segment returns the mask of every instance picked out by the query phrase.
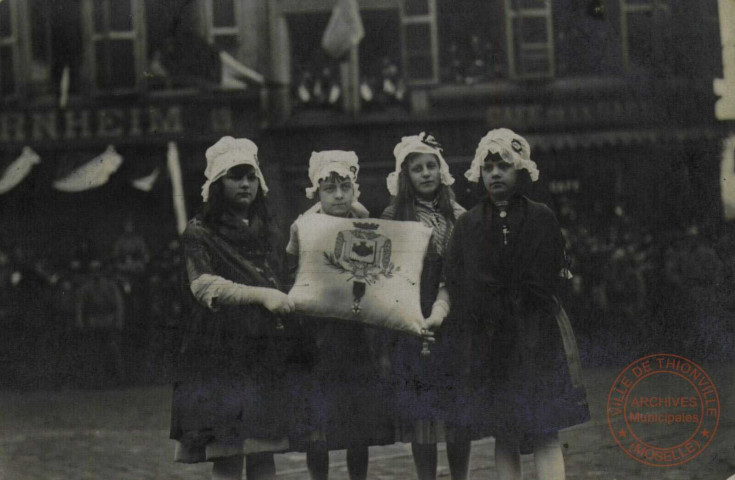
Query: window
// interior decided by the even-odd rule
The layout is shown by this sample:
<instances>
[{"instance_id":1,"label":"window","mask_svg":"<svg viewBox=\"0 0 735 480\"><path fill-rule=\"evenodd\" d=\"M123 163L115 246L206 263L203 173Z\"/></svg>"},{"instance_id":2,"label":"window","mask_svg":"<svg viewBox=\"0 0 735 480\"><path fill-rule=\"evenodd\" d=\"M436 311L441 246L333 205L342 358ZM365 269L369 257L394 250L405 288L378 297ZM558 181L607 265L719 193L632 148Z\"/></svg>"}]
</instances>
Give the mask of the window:
<instances>
[{"instance_id":1,"label":"window","mask_svg":"<svg viewBox=\"0 0 735 480\"><path fill-rule=\"evenodd\" d=\"M400 5L400 19L402 34L403 56L403 62L406 79L411 85L437 83L439 76L437 27L436 20L436 0L401 0Z\"/></svg>"},{"instance_id":2,"label":"window","mask_svg":"<svg viewBox=\"0 0 735 480\"><path fill-rule=\"evenodd\" d=\"M507 46L510 76L514 78L537 78L554 76L554 51L551 0L505 0Z\"/></svg>"},{"instance_id":3,"label":"window","mask_svg":"<svg viewBox=\"0 0 735 480\"><path fill-rule=\"evenodd\" d=\"M668 16L670 12L667 0L620 0L620 14L623 64L626 71L630 71L639 68L649 68L662 59L655 57L660 57L657 41L664 30L661 24L664 16ZM663 25L667 25L671 22L666 21Z\"/></svg>"},{"instance_id":4,"label":"window","mask_svg":"<svg viewBox=\"0 0 735 480\"><path fill-rule=\"evenodd\" d=\"M143 72L145 68L145 20L142 0L84 0L84 22L89 40L87 47L86 60L93 75L93 91L122 91L143 88Z\"/></svg>"},{"instance_id":5,"label":"window","mask_svg":"<svg viewBox=\"0 0 735 480\"><path fill-rule=\"evenodd\" d=\"M241 14L240 11L241 3L234 0L204 0L203 3L206 36L210 44L214 45L219 51L225 51L236 58L240 58L240 40L241 36L239 19Z\"/></svg>"},{"instance_id":6,"label":"window","mask_svg":"<svg viewBox=\"0 0 735 480\"><path fill-rule=\"evenodd\" d=\"M438 8L441 78L443 82L472 85L507 76L505 52L505 33L504 0L438 0Z\"/></svg>"},{"instance_id":7,"label":"window","mask_svg":"<svg viewBox=\"0 0 735 480\"><path fill-rule=\"evenodd\" d=\"M30 11L30 33L31 37L29 83L31 96L41 96L58 93L66 69L69 82L63 80L68 87L68 93L78 93L81 89L81 69L83 53L82 43L81 0L66 0L62 3L52 0L32 0L28 1Z\"/></svg>"},{"instance_id":8,"label":"window","mask_svg":"<svg viewBox=\"0 0 735 480\"><path fill-rule=\"evenodd\" d=\"M555 2L553 15L555 52L555 64L554 68L556 77L574 77L587 76L608 77L622 74L623 69L619 25L618 0L562 0Z\"/></svg>"},{"instance_id":9,"label":"window","mask_svg":"<svg viewBox=\"0 0 735 480\"><path fill-rule=\"evenodd\" d=\"M19 27L19 14L18 9L21 6L17 0L6 0L0 2L0 98L12 97L18 94L20 71L20 46L19 38L20 34Z\"/></svg>"}]
</instances>

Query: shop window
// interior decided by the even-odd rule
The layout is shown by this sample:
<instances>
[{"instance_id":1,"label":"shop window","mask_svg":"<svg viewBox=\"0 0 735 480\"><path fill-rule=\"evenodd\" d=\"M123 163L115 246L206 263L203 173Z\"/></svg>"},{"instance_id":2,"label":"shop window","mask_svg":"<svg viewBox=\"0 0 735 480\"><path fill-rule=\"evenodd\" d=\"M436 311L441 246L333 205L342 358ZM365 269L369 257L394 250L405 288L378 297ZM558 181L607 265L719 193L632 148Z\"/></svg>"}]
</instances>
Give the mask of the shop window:
<instances>
[{"instance_id":1,"label":"shop window","mask_svg":"<svg viewBox=\"0 0 735 480\"><path fill-rule=\"evenodd\" d=\"M85 9L84 22L91 40L86 57L93 73L92 79L95 91L123 91L141 88L143 84L143 72L145 68L145 24L143 0L84 0Z\"/></svg>"},{"instance_id":2,"label":"shop window","mask_svg":"<svg viewBox=\"0 0 735 480\"><path fill-rule=\"evenodd\" d=\"M18 10L19 4L18 0L5 0L0 3L0 98L6 98L15 96L18 92L18 79L20 75L19 46L19 20Z\"/></svg>"},{"instance_id":3,"label":"shop window","mask_svg":"<svg viewBox=\"0 0 735 480\"><path fill-rule=\"evenodd\" d=\"M537 78L554 76L554 49L551 0L505 0L507 47L510 76L514 78Z\"/></svg>"}]
</instances>

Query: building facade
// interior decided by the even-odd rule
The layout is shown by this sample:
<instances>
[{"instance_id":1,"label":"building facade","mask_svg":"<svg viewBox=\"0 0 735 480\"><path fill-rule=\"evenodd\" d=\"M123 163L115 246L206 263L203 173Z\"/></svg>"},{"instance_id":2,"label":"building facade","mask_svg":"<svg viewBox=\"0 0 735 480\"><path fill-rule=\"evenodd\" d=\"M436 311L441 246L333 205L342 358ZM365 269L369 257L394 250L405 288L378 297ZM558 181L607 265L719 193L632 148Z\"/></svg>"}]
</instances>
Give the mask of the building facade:
<instances>
[{"instance_id":1,"label":"building facade","mask_svg":"<svg viewBox=\"0 0 735 480\"><path fill-rule=\"evenodd\" d=\"M717 0L674 1L662 0L357 0L366 36L341 59L330 58L321 47L321 40L336 1L332 0L2 0L0 8L0 167L6 167L28 145L43 159L24 183L0 197L0 211L8 233L96 230L113 230L132 209L151 233L163 228L175 235L165 174L158 187L145 195L129 187L129 181L166 165L167 142L176 142L181 158L189 214L198 208L205 149L222 135L247 136L259 144L278 210L286 225L306 207L307 165L311 150L354 149L361 160L362 201L376 215L389 201L384 178L394 167L392 149L402 136L430 130L441 142L456 178L458 198L469 207L475 194L462 178L480 138L491 128L509 127L528 137L543 176L535 194L545 199L571 199L590 216L612 215L616 206L637 212L641 220L664 226L719 216L718 189L719 148L724 129L715 121L712 80L722 76ZM105 187L73 195L54 191L50 184L66 169L103 151L112 144L126 161ZM263 86L241 71L231 74L227 57L265 76Z\"/></svg>"}]
</instances>

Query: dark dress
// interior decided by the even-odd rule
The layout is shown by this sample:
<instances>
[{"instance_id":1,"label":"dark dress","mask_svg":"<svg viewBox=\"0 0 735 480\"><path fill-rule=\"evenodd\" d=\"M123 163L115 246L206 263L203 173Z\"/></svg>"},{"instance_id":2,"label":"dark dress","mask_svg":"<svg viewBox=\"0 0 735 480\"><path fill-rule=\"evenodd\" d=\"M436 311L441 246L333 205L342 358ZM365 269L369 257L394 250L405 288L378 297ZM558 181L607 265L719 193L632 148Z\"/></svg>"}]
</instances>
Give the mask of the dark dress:
<instances>
[{"instance_id":1,"label":"dark dress","mask_svg":"<svg viewBox=\"0 0 735 480\"><path fill-rule=\"evenodd\" d=\"M305 341L313 354L311 368L302 385L304 389L300 397L307 401L308 409L304 418L306 422L300 426L300 437L291 442L294 449L303 451L312 448L323 448L334 450L363 446L394 444L393 424L386 412L385 389L380 377L378 358L375 347L377 331L354 323L326 318L302 317L301 324L306 334ZM297 264L298 248L298 230L292 225L291 233L292 237L287 250Z\"/></svg>"},{"instance_id":2,"label":"dark dress","mask_svg":"<svg viewBox=\"0 0 735 480\"><path fill-rule=\"evenodd\" d=\"M190 290L190 283L203 274L216 275L240 284L259 287L280 288L278 255L280 243L275 229L267 230L261 225L247 226L233 217L225 215L211 225L198 216L191 220L182 236L182 243L187 274L183 292L189 316L175 375L170 438L179 441L176 460L187 463L213 460L218 457L267 451L282 451L290 448L287 439L300 417L303 403L292 395L292 387L299 384L304 364L299 354L301 332L288 318L282 319L285 329L278 329L275 317L261 305L220 306L214 311L198 303Z\"/></svg>"},{"instance_id":3,"label":"dark dress","mask_svg":"<svg viewBox=\"0 0 735 480\"><path fill-rule=\"evenodd\" d=\"M430 356L421 355L422 342L413 337L390 332L383 332L383 346L391 363L391 396L393 400L393 412L397 441L427 444L458 440L460 433L455 427L453 419L457 411L463 408L459 394L460 383L458 374L460 353L464 336L457 331L458 323L447 321L435 332L435 342L430 347ZM441 214L435 205L429 202L417 203L415 207L420 221L425 225L435 229L423 263L420 288L421 311L425 318L429 317L439 289L444 265L444 249L453 229L453 222L438 218ZM383 213L382 218L391 219L395 218L395 207L389 206ZM455 216L465 211L459 205L455 205Z\"/></svg>"},{"instance_id":4,"label":"dark dress","mask_svg":"<svg viewBox=\"0 0 735 480\"><path fill-rule=\"evenodd\" d=\"M487 199L458 219L447 253L445 276L453 306L452 321L463 323L471 341L465 360L466 387L471 393L470 405L457 421L471 430L473 438L492 436L520 440L525 454L529 439L588 421L589 414L576 345L569 321L555 296L563 263L563 238L555 216L547 206L516 195L511 199L506 218L501 218L497 209Z\"/></svg>"}]
</instances>

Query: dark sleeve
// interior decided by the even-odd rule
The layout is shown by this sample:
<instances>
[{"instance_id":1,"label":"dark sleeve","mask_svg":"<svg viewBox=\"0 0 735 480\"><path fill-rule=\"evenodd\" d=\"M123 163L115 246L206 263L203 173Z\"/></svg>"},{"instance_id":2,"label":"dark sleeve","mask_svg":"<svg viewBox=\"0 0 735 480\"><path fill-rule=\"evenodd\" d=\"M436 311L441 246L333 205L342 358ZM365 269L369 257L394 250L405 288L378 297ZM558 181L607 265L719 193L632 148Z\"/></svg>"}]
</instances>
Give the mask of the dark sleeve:
<instances>
[{"instance_id":1,"label":"dark sleeve","mask_svg":"<svg viewBox=\"0 0 735 480\"><path fill-rule=\"evenodd\" d=\"M533 241L528 243L533 249L522 279L523 286L527 293L539 300L548 300L557 294L560 273L564 263L564 238L555 216L547 206L541 205L538 212L533 219L533 223L530 227L534 237Z\"/></svg>"},{"instance_id":2,"label":"dark sleeve","mask_svg":"<svg viewBox=\"0 0 735 480\"><path fill-rule=\"evenodd\" d=\"M184 261L187 275L187 285L194 281L203 274L217 275L213 267L211 253L205 240L207 233L203 227L190 223L182 235L182 244Z\"/></svg>"},{"instance_id":3,"label":"dark sleeve","mask_svg":"<svg viewBox=\"0 0 735 480\"><path fill-rule=\"evenodd\" d=\"M442 276L442 281L449 292L453 308L461 302L460 296L464 274L464 259L463 255L464 233L466 221L466 215L462 215L457 221L449 238L445 252Z\"/></svg>"}]
</instances>

